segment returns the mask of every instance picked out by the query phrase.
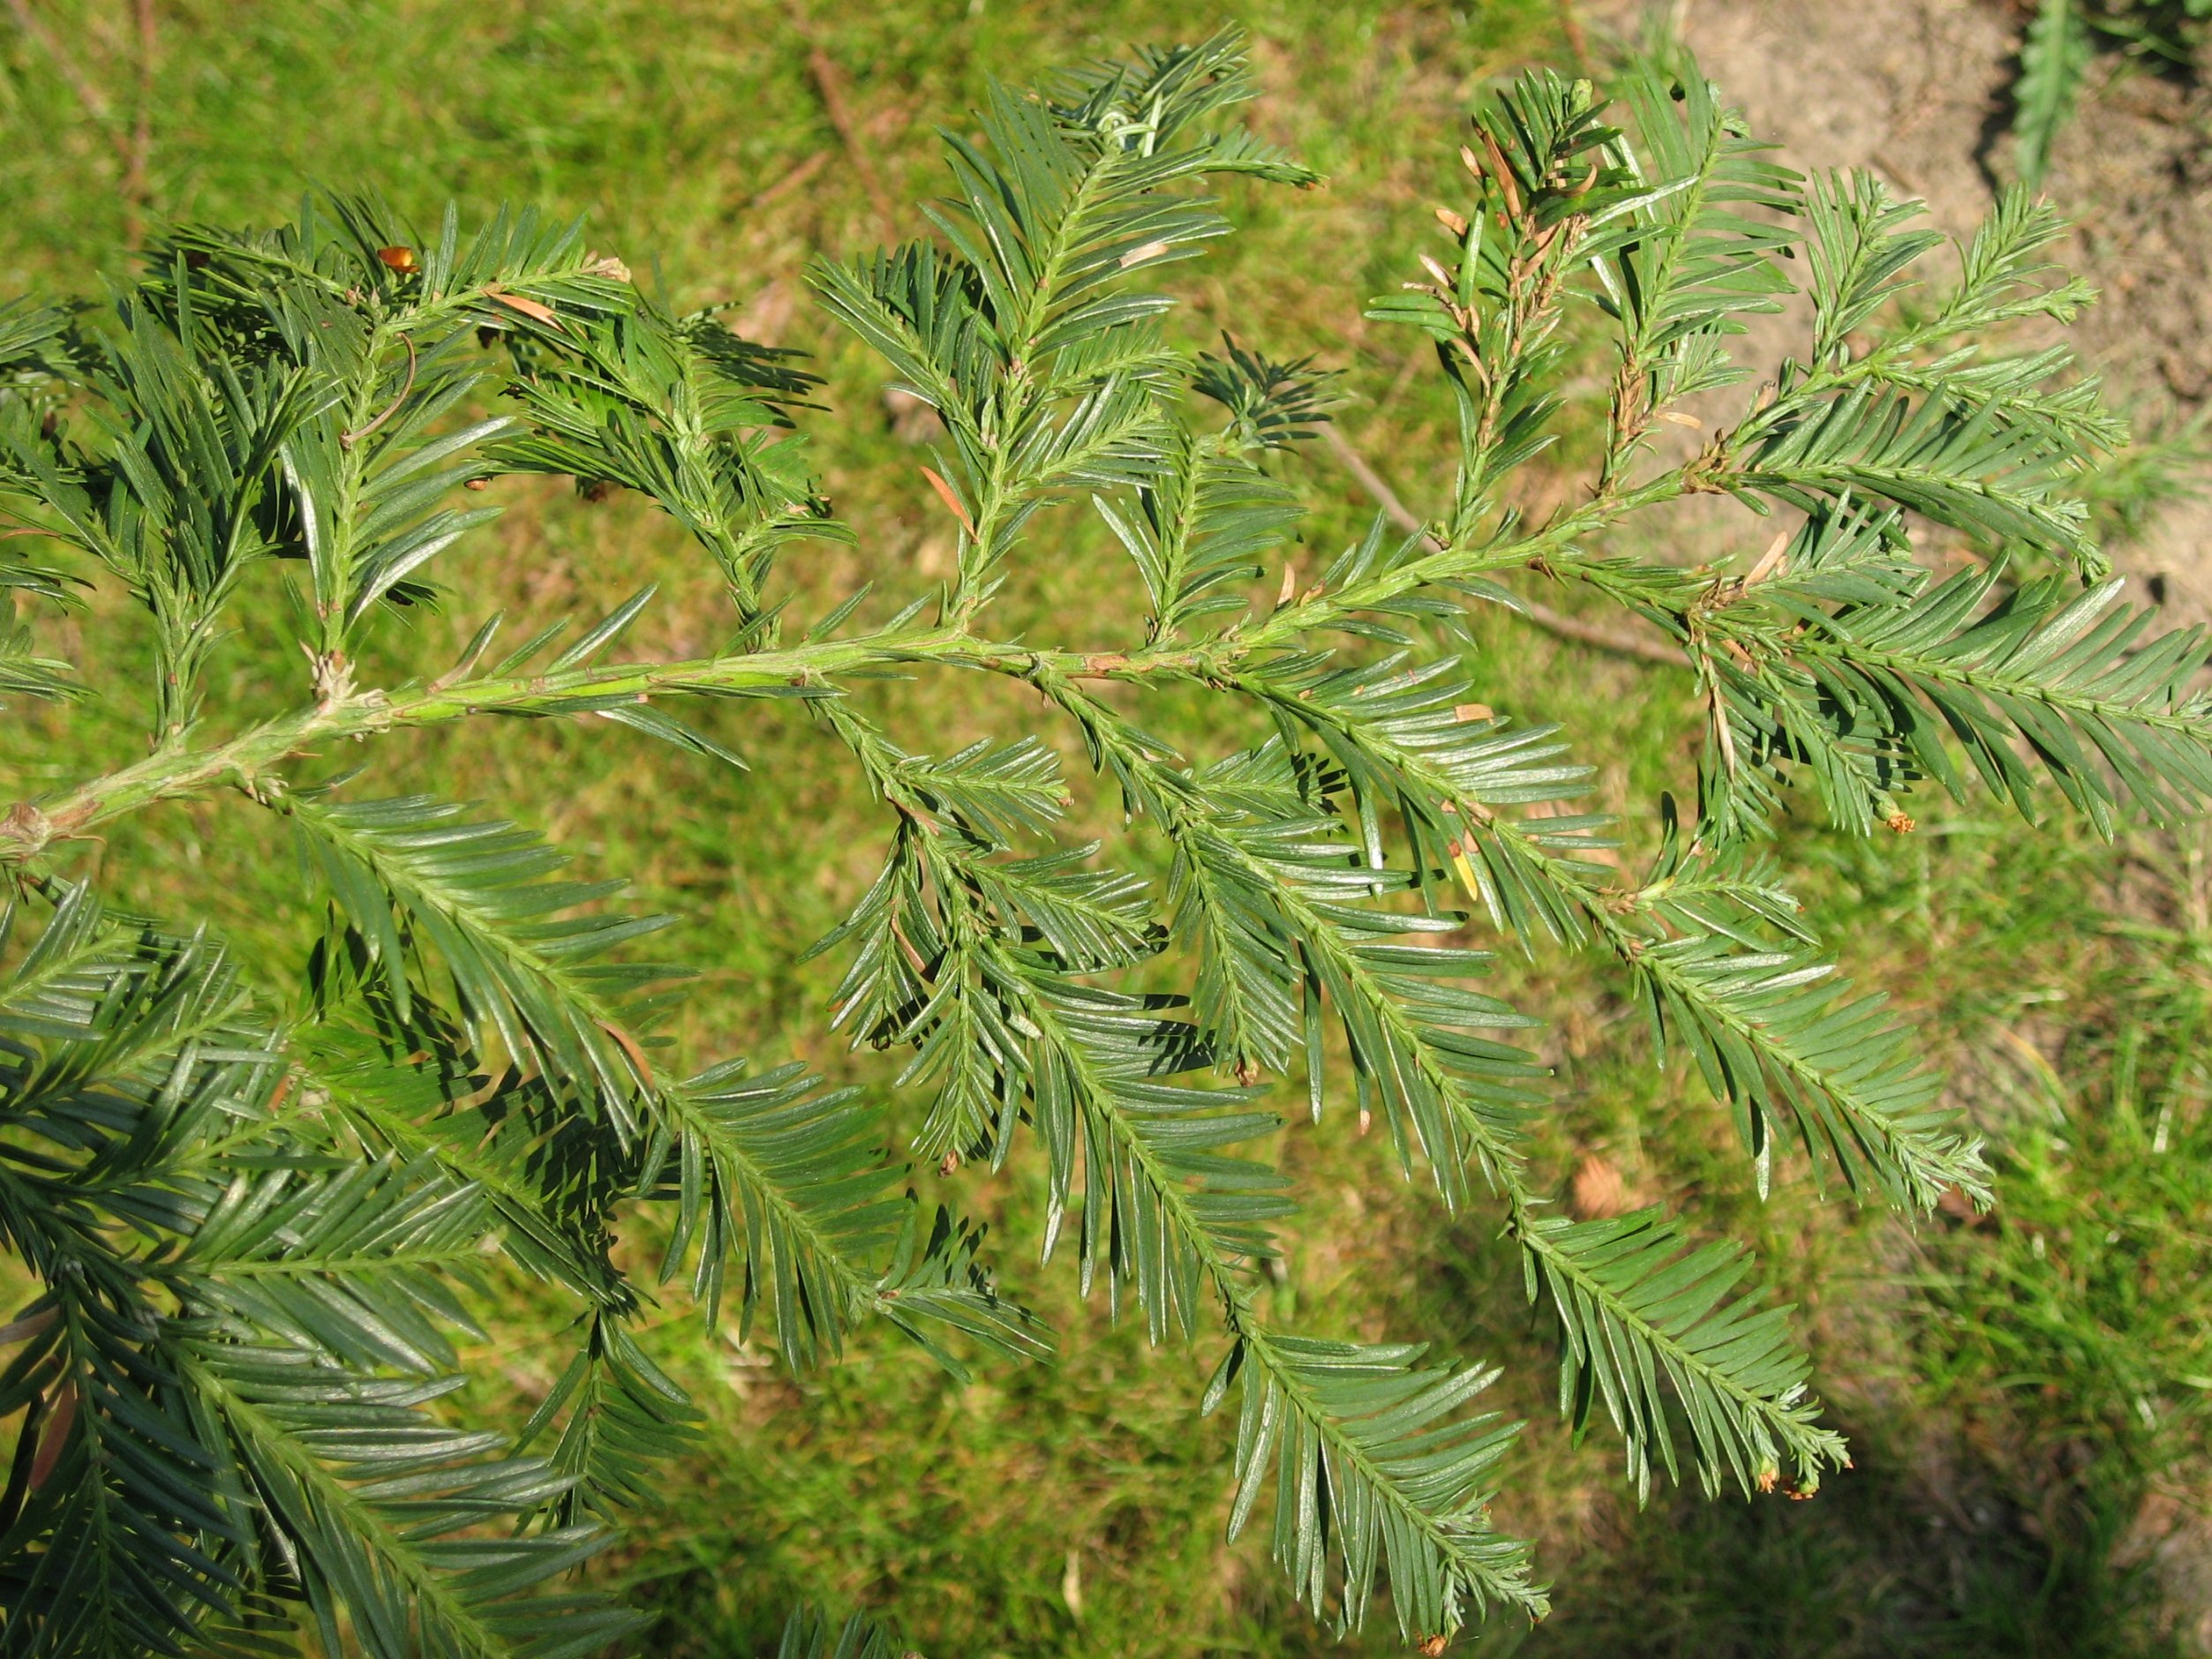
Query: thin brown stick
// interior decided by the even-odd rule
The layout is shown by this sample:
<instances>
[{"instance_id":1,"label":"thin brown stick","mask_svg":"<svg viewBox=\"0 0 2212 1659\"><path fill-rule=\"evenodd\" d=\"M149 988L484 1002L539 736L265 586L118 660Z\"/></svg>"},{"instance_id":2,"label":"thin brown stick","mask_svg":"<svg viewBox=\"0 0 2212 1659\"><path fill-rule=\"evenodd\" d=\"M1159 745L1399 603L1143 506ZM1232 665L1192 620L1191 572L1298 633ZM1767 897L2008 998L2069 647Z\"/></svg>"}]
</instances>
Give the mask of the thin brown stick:
<instances>
[{"instance_id":1,"label":"thin brown stick","mask_svg":"<svg viewBox=\"0 0 2212 1659\"><path fill-rule=\"evenodd\" d=\"M746 205L749 209L758 209L801 187L826 165L832 152L824 148L812 153L777 179L750 197Z\"/></svg>"},{"instance_id":2,"label":"thin brown stick","mask_svg":"<svg viewBox=\"0 0 2212 1659\"><path fill-rule=\"evenodd\" d=\"M33 10L28 0L6 0L8 10L26 38L49 59L61 79L67 84L93 123L107 130L120 168L119 193L124 202L125 241L135 245L143 238L152 144L153 83L157 42L157 21L154 0L133 0L139 44L135 108L129 133L116 129L114 105Z\"/></svg>"},{"instance_id":3,"label":"thin brown stick","mask_svg":"<svg viewBox=\"0 0 2212 1659\"><path fill-rule=\"evenodd\" d=\"M1617 654L1679 667L1685 662L1681 653L1659 640L1624 633L1558 612L1531 600L1521 599L1516 607L1518 613L1555 635ZM1332 423L1320 427L1324 442L1392 522L1407 534L1423 534L1433 546L1441 547L1419 519L1406 507L1383 478Z\"/></svg>"},{"instance_id":4,"label":"thin brown stick","mask_svg":"<svg viewBox=\"0 0 2212 1659\"><path fill-rule=\"evenodd\" d=\"M121 190L125 206L125 240L134 246L143 240L153 138L154 81L158 41L154 0L135 0L138 46L136 109L128 146L124 155Z\"/></svg>"},{"instance_id":5,"label":"thin brown stick","mask_svg":"<svg viewBox=\"0 0 2212 1659\"><path fill-rule=\"evenodd\" d=\"M1423 367L1435 359L1434 343L1425 338L1414 345L1404 357L1390 384L1374 407L1362 434L1362 442L1373 436L1388 413Z\"/></svg>"},{"instance_id":6,"label":"thin brown stick","mask_svg":"<svg viewBox=\"0 0 2212 1659\"><path fill-rule=\"evenodd\" d=\"M842 67L810 34L805 18L794 9L794 25L809 43L809 70L827 115L863 184L877 220L880 232L888 240L896 238L899 216L846 96L848 86Z\"/></svg>"},{"instance_id":7,"label":"thin brown stick","mask_svg":"<svg viewBox=\"0 0 2212 1659\"><path fill-rule=\"evenodd\" d=\"M1554 634L1606 651L1675 667L1684 666L1687 661L1682 653L1659 641L1627 634L1556 612L1532 600L1524 598L1518 601L1518 613Z\"/></svg>"},{"instance_id":8,"label":"thin brown stick","mask_svg":"<svg viewBox=\"0 0 2212 1659\"><path fill-rule=\"evenodd\" d=\"M1587 73L1591 66L1588 39L1576 11L1575 0L1557 0L1557 7L1561 30L1577 68Z\"/></svg>"},{"instance_id":9,"label":"thin brown stick","mask_svg":"<svg viewBox=\"0 0 2212 1659\"><path fill-rule=\"evenodd\" d=\"M112 109L105 96L84 72L32 10L27 0L7 0L8 8L25 36L50 59L63 79L67 82L87 113L94 122L105 126L112 118Z\"/></svg>"}]
</instances>

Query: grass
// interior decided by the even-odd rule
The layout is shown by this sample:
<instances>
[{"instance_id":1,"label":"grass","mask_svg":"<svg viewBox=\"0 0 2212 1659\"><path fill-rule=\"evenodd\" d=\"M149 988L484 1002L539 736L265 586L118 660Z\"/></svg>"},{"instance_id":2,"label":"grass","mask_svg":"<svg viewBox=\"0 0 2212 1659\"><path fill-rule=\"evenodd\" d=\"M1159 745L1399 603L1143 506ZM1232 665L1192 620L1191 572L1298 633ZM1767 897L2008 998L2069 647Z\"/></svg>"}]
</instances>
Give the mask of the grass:
<instances>
[{"instance_id":1,"label":"grass","mask_svg":"<svg viewBox=\"0 0 2212 1659\"><path fill-rule=\"evenodd\" d=\"M1547 1016L1559 1107L1542 1146L1557 1186L1591 1153L1707 1231L1749 1236L1817 1351L1819 1382L1860 1465L1802 1505L1663 1494L1638 1513L1605 1432L1574 1445L1548 1400L1549 1348L1489 1216L1442 1217L1341 1114L1275 1148L1309 1202L1274 1295L1311 1330L1431 1334L1446 1351L1505 1361L1499 1405L1529 1419L1501 1516L1539 1539L1560 1610L1539 1631L1494 1630L1477 1650L1543 1655L2156 1654L2183 1637L2165 1597L2201 1533L2203 1409L2212 1364L2200 1314L2211 1149L2201 1048L2212 947L2199 843L2141 838L2119 866L2077 837L2027 837L1985 803L1905 840L1862 845L1799 828L1783 851L1847 961L1921 1022L2000 1150L2005 1209L1909 1230L1783 1182L1761 1206L1722 1114L1682 1077L1656 1074L1616 985L1570 959L1502 965L1514 995ZM797 286L805 257L880 240L879 209L825 106L810 42L841 64L855 137L899 210L936 187L929 131L1000 78L1198 26L1186 7L892 2L863 18L819 8L805 36L776 5L163 1L144 94L128 5L74 0L36 13L108 113L97 119L41 41L0 24L0 294L91 291L140 218L273 219L311 181L374 185L418 216L510 199L591 216L594 238L681 303L728 302L751 333L815 350L837 418L817 422L820 463L861 549L801 552L801 613L869 579L894 592L928 581L951 539L858 350L824 333ZM1223 1545L1228 1429L1193 1414L1211 1354L1155 1351L1035 1262L1041 1179L1022 1164L961 1191L987 1217L1007 1284L1059 1327L1061 1362L954 1385L916 1354L872 1335L839 1367L799 1382L672 1303L647 1341L706 1410L712 1435L605 1568L658 1615L647 1651L710 1656L764 1651L794 1599L889 1609L918 1647L943 1655L1385 1653L1399 1647L1381 1627L1340 1647L1290 1604L1258 1540ZM1219 8L1252 28L1267 93L1255 120L1331 175L1326 192L1237 200L1243 233L1191 274L1182 324L1343 368L1351 432L1418 505L1438 493L1450 411L1359 306L1403 275L1456 170L1456 112L1496 73L1567 51L1555 6L1523 0L1462 8L1287 1ZM833 965L796 963L868 880L884 828L801 717L752 713L716 728L751 759L749 777L707 772L575 726L470 729L375 758L380 785L459 787L538 823L595 873L623 873L682 920L669 952L704 971L678 1035L685 1052L803 1057L839 1079L884 1081L821 1029ZM708 584L666 529L631 507L515 483L505 519L446 567L455 602L419 621L393 663L451 652L493 604L524 624L664 583L645 642L671 645L714 627ZM1561 721L1599 766L1599 799L1636 815L1692 779L1687 678L1598 657L1499 618L1482 624L1478 666L1493 704ZM87 855L119 901L154 910L184 881L216 897L216 924L271 944L302 936L297 882L265 816L217 803L153 813ZM94 676L111 694L91 720L14 709L0 736L0 776L18 795L136 754L140 742L128 610L102 596L54 643L111 645ZM534 1287L500 1285L475 1403L510 1410L551 1383ZM1027 725L1027 709L921 684L884 694L894 731L915 746ZM1100 537L1067 513L1059 558L1024 574L1024 612L1110 639L1084 572ZM214 686L228 718L291 695L295 654L272 629L232 641ZM1314 559L1362 529L1371 507L1323 454L1301 474ZM1155 711L1165 735L1219 743L1172 704ZM141 204L128 192L140 99L147 117Z\"/></svg>"}]
</instances>

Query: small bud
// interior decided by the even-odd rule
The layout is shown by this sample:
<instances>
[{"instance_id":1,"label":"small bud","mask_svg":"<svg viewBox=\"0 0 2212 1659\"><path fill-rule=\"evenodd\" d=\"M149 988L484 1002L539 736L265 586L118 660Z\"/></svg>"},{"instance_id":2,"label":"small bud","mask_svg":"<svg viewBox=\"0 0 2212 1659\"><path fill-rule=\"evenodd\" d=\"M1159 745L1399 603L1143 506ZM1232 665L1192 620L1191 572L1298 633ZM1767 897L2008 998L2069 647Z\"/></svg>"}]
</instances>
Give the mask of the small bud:
<instances>
[{"instance_id":1,"label":"small bud","mask_svg":"<svg viewBox=\"0 0 2212 1659\"><path fill-rule=\"evenodd\" d=\"M1892 832L1901 835L1912 833L1916 828L1916 822L1900 809L1892 812L1886 820L1886 825Z\"/></svg>"},{"instance_id":2,"label":"small bud","mask_svg":"<svg viewBox=\"0 0 2212 1659\"><path fill-rule=\"evenodd\" d=\"M34 852L43 849L52 835L50 821L38 807L27 801L20 801L14 804L0 822L0 834L4 834Z\"/></svg>"},{"instance_id":3,"label":"small bud","mask_svg":"<svg viewBox=\"0 0 2212 1659\"><path fill-rule=\"evenodd\" d=\"M413 248L403 244L379 248L377 254L378 259L391 270L403 274L415 273L419 267L418 256Z\"/></svg>"},{"instance_id":4,"label":"small bud","mask_svg":"<svg viewBox=\"0 0 2212 1659\"><path fill-rule=\"evenodd\" d=\"M480 492L488 486L489 480L482 477L473 477L464 481L463 487L470 492Z\"/></svg>"}]
</instances>

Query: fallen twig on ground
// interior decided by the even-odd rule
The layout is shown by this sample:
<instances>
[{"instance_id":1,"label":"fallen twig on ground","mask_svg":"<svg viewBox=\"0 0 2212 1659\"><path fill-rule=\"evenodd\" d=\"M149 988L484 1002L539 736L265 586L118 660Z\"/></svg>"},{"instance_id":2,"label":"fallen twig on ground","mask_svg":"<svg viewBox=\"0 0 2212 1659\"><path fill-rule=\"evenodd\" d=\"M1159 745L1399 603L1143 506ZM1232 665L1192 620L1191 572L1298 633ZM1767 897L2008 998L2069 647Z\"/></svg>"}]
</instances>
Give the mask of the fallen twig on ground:
<instances>
[{"instance_id":1,"label":"fallen twig on ground","mask_svg":"<svg viewBox=\"0 0 2212 1659\"><path fill-rule=\"evenodd\" d=\"M124 150L121 190L125 207L125 240L135 247L143 239L151 158L154 63L159 42L154 0L134 0L139 47L136 107L127 147Z\"/></svg>"},{"instance_id":2,"label":"fallen twig on ground","mask_svg":"<svg viewBox=\"0 0 2212 1659\"><path fill-rule=\"evenodd\" d=\"M25 37L45 56L94 124L107 131L119 165L119 193L124 203L125 241L135 246L143 237L152 146L153 75L157 42L157 21L153 0L133 0L139 47L135 109L129 131L117 129L112 102L26 0L6 0L8 9Z\"/></svg>"},{"instance_id":3,"label":"fallen twig on ground","mask_svg":"<svg viewBox=\"0 0 2212 1659\"><path fill-rule=\"evenodd\" d=\"M1680 667L1685 660L1680 652L1659 639L1629 634L1558 612L1534 601L1522 597L1516 607L1519 614L1554 634L1617 654ZM1335 424L1324 424L1320 435L1341 462L1395 525L1410 534L1429 536L1426 527Z\"/></svg>"},{"instance_id":4,"label":"fallen twig on ground","mask_svg":"<svg viewBox=\"0 0 2212 1659\"><path fill-rule=\"evenodd\" d=\"M809 33L805 19L794 11L794 24L809 45L809 70L827 115L863 184L883 234L888 239L896 240L899 223L898 214L846 99L847 84L842 67Z\"/></svg>"}]
</instances>

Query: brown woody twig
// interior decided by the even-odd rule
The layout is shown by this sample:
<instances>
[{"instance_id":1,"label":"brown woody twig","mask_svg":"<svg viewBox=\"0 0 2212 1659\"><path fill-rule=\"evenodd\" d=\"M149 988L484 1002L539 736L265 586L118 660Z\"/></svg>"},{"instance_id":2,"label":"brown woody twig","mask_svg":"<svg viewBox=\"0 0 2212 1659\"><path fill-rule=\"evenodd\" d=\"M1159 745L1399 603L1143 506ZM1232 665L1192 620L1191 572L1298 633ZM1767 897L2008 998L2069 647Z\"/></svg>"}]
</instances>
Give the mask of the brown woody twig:
<instances>
[{"instance_id":1,"label":"brown woody twig","mask_svg":"<svg viewBox=\"0 0 2212 1659\"><path fill-rule=\"evenodd\" d=\"M899 216L846 99L848 83L839 64L810 34L806 19L794 8L793 25L809 43L809 70L827 115L865 188L885 240L896 240Z\"/></svg>"},{"instance_id":2,"label":"brown woody twig","mask_svg":"<svg viewBox=\"0 0 2212 1659\"><path fill-rule=\"evenodd\" d=\"M1517 602L1517 612L1554 634L1613 653L1674 666L1683 665L1683 655L1658 639L1624 633L1558 612L1525 597ZM1439 545L1424 525L1333 423L1320 428L1324 442L1392 522L1406 533L1426 535L1433 546Z\"/></svg>"},{"instance_id":3,"label":"brown woody twig","mask_svg":"<svg viewBox=\"0 0 2212 1659\"><path fill-rule=\"evenodd\" d=\"M135 109L129 133L115 130L113 104L32 7L29 0L5 0L9 11L24 36L48 58L94 124L109 130L120 169L119 192L124 202L125 241L136 245L143 238L152 147L153 78L158 40L154 0L133 0L139 45Z\"/></svg>"},{"instance_id":4,"label":"brown woody twig","mask_svg":"<svg viewBox=\"0 0 2212 1659\"><path fill-rule=\"evenodd\" d=\"M125 239L134 246L143 239L152 148L152 117L154 97L154 76L158 41L154 0L134 0L139 47L136 107L128 147L124 153L121 192L125 204Z\"/></svg>"}]
</instances>

